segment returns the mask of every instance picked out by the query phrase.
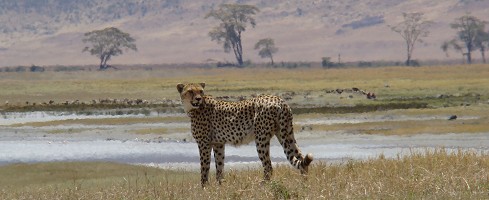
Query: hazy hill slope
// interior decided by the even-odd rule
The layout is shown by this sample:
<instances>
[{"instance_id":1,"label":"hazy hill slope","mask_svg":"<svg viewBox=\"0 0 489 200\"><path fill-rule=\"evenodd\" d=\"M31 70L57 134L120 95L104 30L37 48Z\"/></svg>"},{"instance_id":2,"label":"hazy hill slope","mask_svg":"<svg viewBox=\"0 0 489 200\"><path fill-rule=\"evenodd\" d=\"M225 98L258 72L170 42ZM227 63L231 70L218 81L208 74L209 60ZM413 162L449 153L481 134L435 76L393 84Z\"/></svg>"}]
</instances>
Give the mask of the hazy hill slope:
<instances>
[{"instance_id":1,"label":"hazy hill slope","mask_svg":"<svg viewBox=\"0 0 489 200\"><path fill-rule=\"evenodd\" d=\"M27 65L33 64L42 65L72 65L97 63L96 57L81 53L83 46L81 39L84 32L114 26L128 32L137 39L139 51L114 58L112 63L136 64L187 62L204 62L209 59L223 61L234 61L233 55L224 53L219 45L211 41L206 32L217 22L203 19L205 14L222 3L232 3L236 2L256 5L262 11L256 16L258 24L256 28L247 30L244 34L245 59L261 62L268 61L258 57L256 51L252 49L253 44L261 38L270 37L274 39L280 51L276 56L277 61L301 60L306 61L318 61L324 56L336 57L340 53L343 60L403 60L405 52L402 39L386 26L401 21L401 12L424 12L427 19L435 22L426 44L418 45L414 56L418 59L444 59L445 55L440 49L441 42L451 38L456 34L449 27L449 23L467 12L489 21L487 13L489 6L489 0L445 0L441 1L421 0L348 0L341 1L331 0L239 0L235 1L213 0L200 1L182 0L19 0L0 0L0 66ZM452 53L452 58L459 56Z\"/></svg>"}]
</instances>

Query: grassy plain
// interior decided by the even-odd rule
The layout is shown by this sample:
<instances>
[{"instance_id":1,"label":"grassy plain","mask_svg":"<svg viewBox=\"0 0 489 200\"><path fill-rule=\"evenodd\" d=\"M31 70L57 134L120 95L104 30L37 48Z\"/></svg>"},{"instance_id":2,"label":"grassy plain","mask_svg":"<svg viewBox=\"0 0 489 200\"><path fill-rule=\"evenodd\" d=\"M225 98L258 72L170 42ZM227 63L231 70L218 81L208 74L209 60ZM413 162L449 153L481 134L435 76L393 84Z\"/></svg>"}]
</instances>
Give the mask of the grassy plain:
<instances>
[{"instance_id":1,"label":"grassy plain","mask_svg":"<svg viewBox=\"0 0 489 200\"><path fill-rule=\"evenodd\" d=\"M10 105L22 105L26 102L46 102L50 100L61 102L77 100L89 102L94 99L103 99L107 98L118 99L128 98L133 99L140 98L149 100L168 99L179 99L175 87L178 82L207 82L207 93L217 96L228 95L232 96L249 95L259 93L269 93L273 94L290 91L300 94L314 94L321 95L327 90L349 88L356 87L360 89L376 93L379 100L394 101L403 101L421 99L428 100L439 95L447 95L453 99L467 99L482 98L487 100L489 93L489 67L485 65L464 65L459 66L394 67L325 69L316 68L279 69L275 68L246 68L242 69L206 68L192 68L148 70L92 71L65 72L21 73L10 72L0 73L0 84L2 88L0 92L0 105L8 101ZM337 101L338 104L365 103L370 102L362 100ZM450 99L441 99L449 103Z\"/></svg>"},{"instance_id":2,"label":"grassy plain","mask_svg":"<svg viewBox=\"0 0 489 200\"><path fill-rule=\"evenodd\" d=\"M0 167L0 198L5 199L488 199L489 192L489 156L475 152L459 151L451 152L441 149L420 153L414 152L409 156L387 159L382 156L378 158L365 161L350 161L340 164L316 163L310 170L309 177L304 177L288 166L281 165L275 168L273 179L268 182L261 182L262 171L251 169L226 172L226 181L220 186L213 181L204 189L200 186L198 173L194 172L159 170L154 168L110 163L59 163L19 164Z\"/></svg>"}]
</instances>

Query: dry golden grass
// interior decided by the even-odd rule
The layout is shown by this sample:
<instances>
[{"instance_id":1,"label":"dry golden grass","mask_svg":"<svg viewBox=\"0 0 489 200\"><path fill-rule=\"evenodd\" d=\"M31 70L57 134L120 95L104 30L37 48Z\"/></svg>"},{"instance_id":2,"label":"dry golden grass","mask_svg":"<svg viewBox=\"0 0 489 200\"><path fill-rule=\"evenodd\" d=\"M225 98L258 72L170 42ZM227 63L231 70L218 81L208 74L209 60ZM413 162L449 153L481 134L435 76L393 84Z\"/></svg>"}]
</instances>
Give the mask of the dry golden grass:
<instances>
[{"instance_id":1,"label":"dry golden grass","mask_svg":"<svg viewBox=\"0 0 489 200\"><path fill-rule=\"evenodd\" d=\"M475 152L459 151L450 152L442 149L432 151L414 152L408 156L402 156L392 159L381 157L365 161L348 161L342 164L317 163L311 167L309 175L306 179L288 165L275 167L273 179L269 182L261 182L262 170L252 169L226 172L225 181L221 186L212 181L205 189L200 188L199 174L194 172L171 171L132 166L101 163L57 163L22 165L15 165L0 167L0 198L5 199L485 199L489 198L489 155Z\"/></svg>"}]
</instances>

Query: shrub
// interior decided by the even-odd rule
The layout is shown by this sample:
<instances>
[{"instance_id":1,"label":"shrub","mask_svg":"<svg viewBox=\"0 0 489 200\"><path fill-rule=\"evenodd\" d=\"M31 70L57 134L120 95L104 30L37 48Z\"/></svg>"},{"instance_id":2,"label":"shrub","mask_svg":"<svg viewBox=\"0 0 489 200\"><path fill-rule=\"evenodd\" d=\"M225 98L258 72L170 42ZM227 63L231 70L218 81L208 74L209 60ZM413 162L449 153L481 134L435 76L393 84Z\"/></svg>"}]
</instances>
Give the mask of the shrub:
<instances>
[{"instance_id":1,"label":"shrub","mask_svg":"<svg viewBox=\"0 0 489 200\"><path fill-rule=\"evenodd\" d=\"M45 68L43 67L38 66L34 65L33 65L29 68L30 72L44 72L45 70Z\"/></svg>"}]
</instances>

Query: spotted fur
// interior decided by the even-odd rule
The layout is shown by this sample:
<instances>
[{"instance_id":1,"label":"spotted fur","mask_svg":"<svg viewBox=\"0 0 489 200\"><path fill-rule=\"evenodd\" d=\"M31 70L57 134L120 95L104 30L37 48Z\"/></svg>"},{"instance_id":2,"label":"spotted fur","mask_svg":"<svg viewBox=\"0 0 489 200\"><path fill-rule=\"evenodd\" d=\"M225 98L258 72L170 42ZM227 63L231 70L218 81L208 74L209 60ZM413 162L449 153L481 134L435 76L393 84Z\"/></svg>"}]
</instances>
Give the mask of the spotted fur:
<instances>
[{"instance_id":1,"label":"spotted fur","mask_svg":"<svg viewBox=\"0 0 489 200\"><path fill-rule=\"evenodd\" d=\"M313 161L312 155L308 154L304 157L297 145L293 132L292 119L293 119L290 107L280 97L264 95L249 99L237 102L229 102L216 100L209 96L204 95L205 83L195 84L178 84L177 88L180 94L185 111L191 119L191 132L198 145L200 155L201 173L201 182L204 186L208 181L208 174L210 167L211 149L214 153L216 168L216 174L217 180L220 184L223 177L223 172L225 153L224 154L225 144L231 144L236 146L255 141L259 159L260 159L264 168L264 179L269 180L273 171L270 158L270 140L275 135L282 146L289 162L303 174L307 173L309 164Z\"/></svg>"}]
</instances>

